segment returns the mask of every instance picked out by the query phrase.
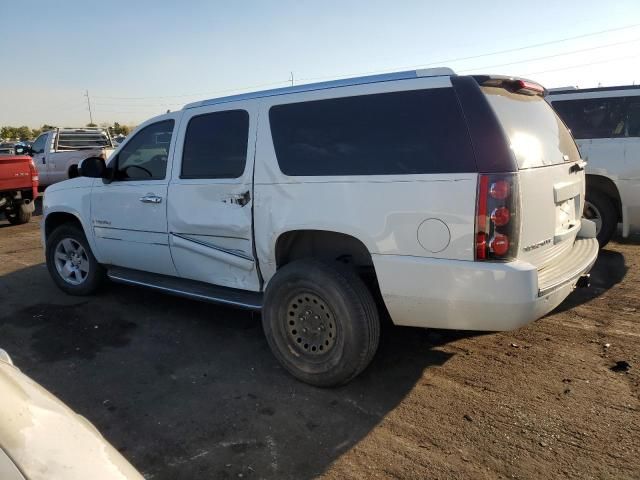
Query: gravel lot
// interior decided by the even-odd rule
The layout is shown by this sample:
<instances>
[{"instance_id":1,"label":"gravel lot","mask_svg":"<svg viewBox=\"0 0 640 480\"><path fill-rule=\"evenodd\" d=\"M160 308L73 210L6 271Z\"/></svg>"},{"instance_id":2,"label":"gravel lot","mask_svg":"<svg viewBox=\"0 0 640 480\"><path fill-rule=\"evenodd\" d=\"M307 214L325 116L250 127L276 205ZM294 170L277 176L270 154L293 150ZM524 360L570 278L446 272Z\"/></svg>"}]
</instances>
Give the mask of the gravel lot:
<instances>
[{"instance_id":1,"label":"gravel lot","mask_svg":"<svg viewBox=\"0 0 640 480\"><path fill-rule=\"evenodd\" d=\"M385 327L380 349L372 365L349 386L331 390L318 389L296 382L278 366L263 337L259 317L246 312L176 298L133 287L107 285L97 297L69 298L54 287L44 266L37 217L28 225L14 227L0 219L0 346L8 350L19 367L92 422L148 479L285 478L531 478L619 479L640 477L640 238L611 244L600 254L590 289L576 291L552 315L514 332L480 335L469 333Z\"/></svg>"}]
</instances>

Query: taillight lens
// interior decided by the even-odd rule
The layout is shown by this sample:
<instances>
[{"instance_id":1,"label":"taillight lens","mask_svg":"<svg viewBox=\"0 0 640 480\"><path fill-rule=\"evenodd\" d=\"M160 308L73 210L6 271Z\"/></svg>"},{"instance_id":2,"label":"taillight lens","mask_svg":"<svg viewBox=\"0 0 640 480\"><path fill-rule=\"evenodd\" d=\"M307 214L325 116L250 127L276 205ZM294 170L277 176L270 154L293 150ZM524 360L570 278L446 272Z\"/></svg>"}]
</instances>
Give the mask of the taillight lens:
<instances>
[{"instance_id":1,"label":"taillight lens","mask_svg":"<svg viewBox=\"0 0 640 480\"><path fill-rule=\"evenodd\" d=\"M517 179L517 174L480 174L478 180L475 234L475 260L507 261L514 259L517 253L519 230L519 213Z\"/></svg>"}]
</instances>

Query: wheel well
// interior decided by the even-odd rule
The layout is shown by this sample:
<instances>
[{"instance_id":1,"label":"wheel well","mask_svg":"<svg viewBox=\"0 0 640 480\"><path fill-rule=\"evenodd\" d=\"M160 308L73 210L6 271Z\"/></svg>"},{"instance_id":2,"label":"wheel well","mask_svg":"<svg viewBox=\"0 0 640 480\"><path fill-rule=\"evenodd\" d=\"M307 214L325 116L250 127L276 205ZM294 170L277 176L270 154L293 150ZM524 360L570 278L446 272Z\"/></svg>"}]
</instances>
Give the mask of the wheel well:
<instances>
[{"instance_id":1,"label":"wheel well","mask_svg":"<svg viewBox=\"0 0 640 480\"><path fill-rule=\"evenodd\" d=\"M71 223L77 226L82 230L82 226L79 220L73 215L68 213L60 212L50 213L46 218L45 223L45 238L48 238L49 236L55 229L64 224Z\"/></svg>"},{"instance_id":2,"label":"wheel well","mask_svg":"<svg viewBox=\"0 0 640 480\"><path fill-rule=\"evenodd\" d=\"M586 184L587 194L588 196L588 191L592 189L597 190L611 198L616 209L618 217L617 221L622 221L622 208L620 195L618 190L613 181L606 177L598 175L586 175Z\"/></svg>"},{"instance_id":3,"label":"wheel well","mask_svg":"<svg viewBox=\"0 0 640 480\"><path fill-rule=\"evenodd\" d=\"M294 260L305 258L317 258L326 260L337 261L359 267L373 267L372 257L364 244L359 240L352 236L336 232L316 230L299 230L284 233L278 239L275 250L276 256L276 264L278 268Z\"/></svg>"},{"instance_id":4,"label":"wheel well","mask_svg":"<svg viewBox=\"0 0 640 480\"><path fill-rule=\"evenodd\" d=\"M305 258L312 258L330 261L337 261L354 268L355 272L361 277L371 292L381 305L383 304L378 282L371 254L363 242L352 236L337 232L317 230L298 230L284 233L278 238L275 249L276 259L276 265L278 269L290 262Z\"/></svg>"},{"instance_id":5,"label":"wheel well","mask_svg":"<svg viewBox=\"0 0 640 480\"><path fill-rule=\"evenodd\" d=\"M76 164L74 164L70 166L68 170L68 178L70 179L78 177L79 175L78 165Z\"/></svg>"}]
</instances>

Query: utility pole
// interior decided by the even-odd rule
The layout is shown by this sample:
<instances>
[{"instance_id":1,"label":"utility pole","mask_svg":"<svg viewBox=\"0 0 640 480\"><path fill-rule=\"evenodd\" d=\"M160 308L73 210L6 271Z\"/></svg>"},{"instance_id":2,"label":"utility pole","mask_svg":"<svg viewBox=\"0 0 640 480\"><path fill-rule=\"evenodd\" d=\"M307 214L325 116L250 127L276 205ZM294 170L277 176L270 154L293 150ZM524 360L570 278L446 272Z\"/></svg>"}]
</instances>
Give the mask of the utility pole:
<instances>
[{"instance_id":1,"label":"utility pole","mask_svg":"<svg viewBox=\"0 0 640 480\"><path fill-rule=\"evenodd\" d=\"M295 85L294 84L294 76L293 72L290 72L290 78L291 86Z\"/></svg>"},{"instance_id":2,"label":"utility pole","mask_svg":"<svg viewBox=\"0 0 640 480\"><path fill-rule=\"evenodd\" d=\"M90 99L88 90L86 90L86 94L85 95L87 99L88 106L90 118L90 124L94 125L93 124L92 113L91 108Z\"/></svg>"}]
</instances>

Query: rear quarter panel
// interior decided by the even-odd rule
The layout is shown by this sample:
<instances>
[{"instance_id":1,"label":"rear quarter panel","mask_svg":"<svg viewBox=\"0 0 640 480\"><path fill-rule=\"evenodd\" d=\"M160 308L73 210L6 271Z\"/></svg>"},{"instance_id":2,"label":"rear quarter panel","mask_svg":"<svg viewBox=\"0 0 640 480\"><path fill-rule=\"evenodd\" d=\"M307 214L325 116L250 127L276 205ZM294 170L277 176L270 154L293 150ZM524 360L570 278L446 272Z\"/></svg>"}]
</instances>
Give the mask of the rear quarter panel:
<instances>
[{"instance_id":1,"label":"rear quarter panel","mask_svg":"<svg viewBox=\"0 0 640 480\"><path fill-rule=\"evenodd\" d=\"M473 240L477 173L407 175L305 176L287 176L282 173L277 162L269 125L269 108L274 105L293 102L395 91L452 86L448 77L433 77L399 82L388 82L341 88L339 93L329 90L302 93L263 99L261 107L258 131L254 196L256 248L264 280L268 281L276 271L275 247L278 239L283 233L294 230L322 230L343 233L359 239L372 254L409 256L473 260ZM450 237L434 252L424 248L419 239L419 231L422 224L429 219L435 219L441 234Z\"/></svg>"}]
</instances>

